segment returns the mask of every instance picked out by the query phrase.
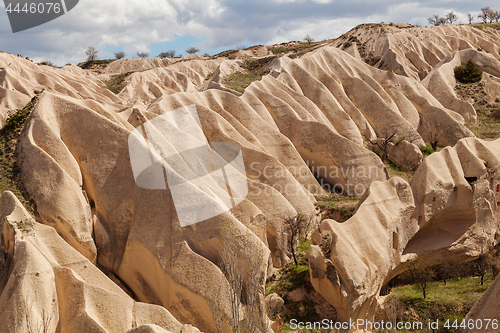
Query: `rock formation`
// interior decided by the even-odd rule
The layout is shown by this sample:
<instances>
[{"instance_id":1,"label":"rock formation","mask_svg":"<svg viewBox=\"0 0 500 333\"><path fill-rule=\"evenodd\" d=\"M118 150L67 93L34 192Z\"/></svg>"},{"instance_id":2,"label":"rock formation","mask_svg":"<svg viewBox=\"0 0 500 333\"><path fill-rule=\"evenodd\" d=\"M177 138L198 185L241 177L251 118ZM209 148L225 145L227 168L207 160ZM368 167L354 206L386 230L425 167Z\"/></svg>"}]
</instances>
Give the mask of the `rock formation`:
<instances>
[{"instance_id":1,"label":"rock formation","mask_svg":"<svg viewBox=\"0 0 500 333\"><path fill-rule=\"evenodd\" d=\"M500 71L500 53L499 31L488 27L481 30L468 25L448 25L426 28L405 25L365 24L357 27L331 43L332 44L378 68L415 79L422 82L428 89L430 93L446 107L462 115L466 122L476 122L476 114L471 104L457 99L453 90L455 83L453 68L459 65L464 65L470 58L478 63L482 70L498 78ZM494 81L495 87L499 83Z\"/></svg>"},{"instance_id":2,"label":"rock formation","mask_svg":"<svg viewBox=\"0 0 500 333\"><path fill-rule=\"evenodd\" d=\"M92 330L100 332L214 332L217 320L213 314L215 305L220 319L231 322L233 306L229 301L232 288L221 267L225 245L220 233L229 229L237 242L233 249L243 277L241 314L247 313L252 288L259 311L265 307L264 286L268 273L290 261L290 250L285 246L282 216L315 213L315 196L330 190L362 198L356 214L342 225L332 220L322 221L309 252L311 281L315 289L336 308L340 318L371 318L381 287L402 270L401 264L417 255L437 260L452 255L468 260L498 241L497 193L499 166L499 143L476 140L465 124L476 120L475 110L455 95L450 69L473 57L487 74L489 92L499 91L495 79L500 73L497 32L477 32L468 27L398 29L390 34L375 25L356 38L374 37L363 44L366 50L381 55L382 66L371 67L356 46L341 45L343 38L297 58L273 57L261 48L239 52L259 56L270 73L246 87L242 95L223 86L228 76L247 73L238 61L191 56L183 59L123 59L112 62L101 74L70 65L60 68L38 65L10 54L0 53L0 125L4 125L8 117L38 95L38 100L20 136L17 153L22 185L36 205L36 223L8 191L1 196L0 211L3 218L1 307L0 324L18 333L27 328L27 320L49 321L50 331L70 332ZM385 155L401 168L418 169L411 185L399 178L389 179L381 157ZM189 224L184 223L179 204L194 218L203 203L209 208L226 207L223 213ZM428 142L446 148L422 160L420 148ZM249 191L241 198L231 191L234 178L245 184ZM105 88L110 79L122 79L123 88L117 95ZM216 149L219 142L239 148L222 152ZM173 186L181 184L185 195L179 199ZM229 158L241 154L242 164L232 163ZM401 41L409 38L419 42L410 47ZM188 122L170 115L185 112ZM144 156L137 162L139 173L134 167L134 156ZM149 179L160 172L160 183ZM224 160L232 165L226 170L220 163ZM359 29L342 37L350 39ZM264 314L258 319L268 325ZM247 253L255 255L250 264Z\"/></svg>"},{"instance_id":3,"label":"rock formation","mask_svg":"<svg viewBox=\"0 0 500 333\"><path fill-rule=\"evenodd\" d=\"M467 328L467 329L460 328L456 333L467 333L471 332L486 333L490 333L497 332L500 326L500 306L499 302L500 298L500 277L497 276L495 280L476 303L467 315L465 319L467 323L472 320L474 324L472 329ZM481 327L481 329L477 328Z\"/></svg>"},{"instance_id":4,"label":"rock formation","mask_svg":"<svg viewBox=\"0 0 500 333\"><path fill-rule=\"evenodd\" d=\"M414 217L418 220L419 231L411 240L406 248L404 253L412 253L437 259L443 259L450 256L463 259L471 259L480 255L497 244L500 235L499 224L499 208L498 196L500 180L500 140L490 142L472 138L459 141L454 147L446 147L441 152L433 154L426 158L415 174L412 183L412 188L415 199L416 207Z\"/></svg>"},{"instance_id":5,"label":"rock formation","mask_svg":"<svg viewBox=\"0 0 500 333\"><path fill-rule=\"evenodd\" d=\"M458 261L466 261L476 258L497 244L500 234L500 195L500 139L493 142L482 141L475 138L468 138L459 141L454 147L448 147L426 158L415 173L410 186L401 179L393 178L385 182L373 182L352 218L343 223L325 219L313 236L313 245L309 250L311 282L316 290L331 304L335 307L343 320L351 318L373 320L381 288L405 269L404 263L418 256L436 263L452 258Z\"/></svg>"},{"instance_id":6,"label":"rock formation","mask_svg":"<svg viewBox=\"0 0 500 333\"><path fill-rule=\"evenodd\" d=\"M403 252L408 242L418 229L417 221L411 218L415 208L412 192L409 184L400 178L393 178L384 182L373 182L362 200L354 216L344 223L339 223L333 220L323 220L320 227L313 235L313 245L309 249L310 276L313 287L337 310L338 320L345 321L351 318L372 320L377 306L377 298L387 279L402 261Z\"/></svg>"},{"instance_id":7,"label":"rock formation","mask_svg":"<svg viewBox=\"0 0 500 333\"><path fill-rule=\"evenodd\" d=\"M141 328L145 325L153 325L158 328L155 332L167 332L178 333L187 331L165 308L155 305L137 302L89 261L60 237L53 228L38 223L34 220L11 192L5 191L0 198L0 217L2 221L1 244L2 253L1 280L2 292L0 296L0 323L3 332L21 333L38 332L54 332L57 328L63 332L87 331L107 333L121 333L129 331L149 332Z\"/></svg>"},{"instance_id":8,"label":"rock formation","mask_svg":"<svg viewBox=\"0 0 500 333\"><path fill-rule=\"evenodd\" d=\"M368 61L367 56L380 56L380 62L374 64L379 68L390 71L422 81L445 57L454 52L472 48L491 55L496 59L500 61L500 52L499 31L488 27L480 29L467 25L448 25L426 28L415 26L397 24L393 25L385 24L363 24L348 32L340 38L331 43L358 58L363 58Z\"/></svg>"}]
</instances>

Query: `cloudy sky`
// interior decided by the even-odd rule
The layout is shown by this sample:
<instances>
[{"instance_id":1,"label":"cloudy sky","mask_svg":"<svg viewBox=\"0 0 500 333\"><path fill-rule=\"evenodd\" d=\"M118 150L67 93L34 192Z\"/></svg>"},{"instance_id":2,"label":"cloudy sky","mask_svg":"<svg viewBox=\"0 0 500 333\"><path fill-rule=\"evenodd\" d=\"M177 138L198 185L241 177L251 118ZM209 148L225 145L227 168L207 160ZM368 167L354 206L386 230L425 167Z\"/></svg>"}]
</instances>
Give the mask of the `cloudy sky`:
<instances>
[{"instance_id":1,"label":"cloudy sky","mask_svg":"<svg viewBox=\"0 0 500 333\"><path fill-rule=\"evenodd\" d=\"M454 10L459 16L459 22L466 23L466 13L478 14L481 7L488 6L500 10L499 0L483 0L478 2L467 0L423 0L408 2L393 0L224 0L80 0L76 7L63 16L45 24L22 32L12 33L4 4L0 3L0 50L29 57L37 61L49 59L60 66L68 62L78 63L85 60L85 51L89 45L98 48L100 58L112 58L115 51L124 51L128 57L134 57L137 51L149 52L151 57L156 56L163 51L174 50L185 55L187 47L196 46L203 53L213 53L243 45L268 44L301 39L308 34L319 40L337 37L361 23L378 22L410 23L426 26L428 17L434 14L444 15L447 11ZM39 3L43 0L32 0Z\"/></svg>"}]
</instances>

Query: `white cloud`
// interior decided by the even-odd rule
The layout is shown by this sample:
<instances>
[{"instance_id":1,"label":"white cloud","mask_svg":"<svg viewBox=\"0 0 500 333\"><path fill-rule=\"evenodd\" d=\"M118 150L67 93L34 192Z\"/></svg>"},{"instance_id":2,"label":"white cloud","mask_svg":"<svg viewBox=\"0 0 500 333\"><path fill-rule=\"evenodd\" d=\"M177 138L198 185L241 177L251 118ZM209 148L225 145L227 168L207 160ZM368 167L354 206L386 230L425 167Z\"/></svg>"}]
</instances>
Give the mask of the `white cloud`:
<instances>
[{"instance_id":1,"label":"white cloud","mask_svg":"<svg viewBox=\"0 0 500 333\"><path fill-rule=\"evenodd\" d=\"M308 33L317 40L337 37L360 23L371 22L389 22L427 25L427 17L436 14L443 15L449 10L455 10L464 23L466 12L478 11L482 6L498 7L498 0L485 0L479 5L467 1L425 0L402 3L396 0L380 0L376 2L369 0L171 0L82 0L72 11L60 18L41 26L15 34L11 33L5 11L0 9L0 46L2 50L34 57L51 59L57 63L62 64L68 61L77 62L84 60L84 51L90 44L98 48L113 47L123 48L125 52L133 54L137 51L150 51L152 43L172 42L177 38L190 35L204 41L198 47L208 50L235 46L243 43L250 45L301 39Z\"/></svg>"}]
</instances>

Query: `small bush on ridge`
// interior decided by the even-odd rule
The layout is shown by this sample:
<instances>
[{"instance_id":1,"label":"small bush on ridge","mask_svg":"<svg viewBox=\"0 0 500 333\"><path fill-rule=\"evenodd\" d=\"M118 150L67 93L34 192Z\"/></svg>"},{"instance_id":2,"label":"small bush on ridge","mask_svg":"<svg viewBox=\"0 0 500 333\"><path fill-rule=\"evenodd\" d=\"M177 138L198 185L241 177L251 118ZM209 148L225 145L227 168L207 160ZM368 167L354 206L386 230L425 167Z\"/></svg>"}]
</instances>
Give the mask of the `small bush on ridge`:
<instances>
[{"instance_id":1,"label":"small bush on ridge","mask_svg":"<svg viewBox=\"0 0 500 333\"><path fill-rule=\"evenodd\" d=\"M466 66L458 66L454 68L455 77L457 80L463 83L472 83L480 81L482 78L483 73L481 69L471 60L470 58Z\"/></svg>"}]
</instances>

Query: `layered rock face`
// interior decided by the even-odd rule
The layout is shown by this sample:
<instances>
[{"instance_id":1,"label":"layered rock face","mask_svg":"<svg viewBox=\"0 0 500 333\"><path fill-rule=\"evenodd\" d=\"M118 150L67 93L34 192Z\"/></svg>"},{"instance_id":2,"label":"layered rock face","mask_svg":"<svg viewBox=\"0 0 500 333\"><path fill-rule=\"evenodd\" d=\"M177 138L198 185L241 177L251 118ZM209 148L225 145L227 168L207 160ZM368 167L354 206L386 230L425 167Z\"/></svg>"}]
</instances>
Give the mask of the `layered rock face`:
<instances>
[{"instance_id":1,"label":"layered rock face","mask_svg":"<svg viewBox=\"0 0 500 333\"><path fill-rule=\"evenodd\" d=\"M390 275L401 261L403 251L412 235L418 230L418 223L410 217L416 209L410 185L400 178L392 178L386 182L373 182L366 196L361 202L354 216L342 224L332 220L324 220L313 236L313 245L309 249L310 276L313 287L331 304L336 308L339 320L344 321L350 318L363 319L371 319L377 307L377 297L385 282L386 277Z\"/></svg>"},{"instance_id":2,"label":"layered rock face","mask_svg":"<svg viewBox=\"0 0 500 333\"><path fill-rule=\"evenodd\" d=\"M500 40L499 31L487 27L481 30L468 25L449 25L427 28L402 25L369 24L358 26L332 43L357 58L373 63L378 68L393 72L420 81L443 106L460 114L466 122L471 123L476 121L476 112L470 103L458 99L454 91L455 83L453 72L455 66L465 65L470 58L477 63L485 73L485 81L489 91L499 91L500 84L496 79L490 80L491 76L499 78L500 72ZM495 99L496 94L492 94L488 97Z\"/></svg>"},{"instance_id":3,"label":"layered rock face","mask_svg":"<svg viewBox=\"0 0 500 333\"><path fill-rule=\"evenodd\" d=\"M408 25L368 24L363 24L351 30L333 43L337 47L341 48L357 58L365 58L371 53L375 56L380 56L380 62L376 63L377 67L386 70L391 70L398 74L421 80L425 78L443 59L453 52L469 49L474 49L489 55L500 61L500 34L498 30L487 27L480 29L466 25L446 25L435 27L425 28Z\"/></svg>"},{"instance_id":4,"label":"layered rock face","mask_svg":"<svg viewBox=\"0 0 500 333\"><path fill-rule=\"evenodd\" d=\"M67 65L61 70L56 70L52 67L35 64L29 61L11 54L4 53L0 53L0 125L3 127L7 118L17 109L21 109L29 102L36 92L47 90L67 96L82 100L92 100L112 106L120 99L108 90L101 87L100 82L93 74L89 73L74 65Z\"/></svg>"},{"instance_id":5,"label":"layered rock face","mask_svg":"<svg viewBox=\"0 0 500 333\"><path fill-rule=\"evenodd\" d=\"M0 54L0 115L5 118L39 93L39 99L18 141L18 161L23 185L36 204L37 220L28 232L19 229L17 216L33 221L8 192L3 195L0 206L4 222L2 251L6 258L0 306L32 302L22 287L25 280L30 289L39 280L30 265L39 265L43 294L33 300L33 316L37 321L50 318L50 331L68 332L94 330L101 332L190 332L188 324L207 332L215 332L214 299L221 319L230 322L234 313L229 301L232 288L221 267L225 245L220 233L231 230L243 278L243 302L240 313L247 313L251 283L259 308L264 308L264 285L268 272L285 265L290 259L282 224L283 216L315 215L315 195L325 194L325 189L363 198L355 216L343 224L326 219L314 234L315 245L310 250L311 281L316 290L336 308L341 318L371 318L381 287L401 270L401 264L416 254L438 259L454 254L469 258L496 242L497 218L492 194L498 183L498 142L477 141L464 124L474 120L474 114L445 87L441 88L431 78L446 77L450 67L470 56L467 49L444 59L442 64L427 81L375 68L333 46L325 46L294 60L284 57L271 60L272 73L249 85L241 95L224 87L224 77L244 70L233 60L204 60L199 57L176 62L155 60L129 59L114 61L100 76L71 65L58 69L41 66L8 54ZM411 185L399 178L389 179L380 157L366 146L389 140L387 152L388 159L405 168L416 168L423 158L419 148L428 142L451 147L424 159ZM15 331L26 326L26 312L3 312L0 321ZM111 75L138 70L126 78L122 91L116 95L102 87ZM483 66L498 67L492 49ZM200 207L217 213L206 218ZM258 254L250 265L245 254ZM31 255L44 259L28 265ZM218 150L219 143L238 148ZM235 179L244 190L234 191ZM270 326L264 315L259 320ZM113 278L114 282L101 272L96 266Z\"/></svg>"},{"instance_id":6,"label":"layered rock face","mask_svg":"<svg viewBox=\"0 0 500 333\"><path fill-rule=\"evenodd\" d=\"M40 100L32 116L33 121L25 128L26 134L20 142L20 163L27 190L36 198L38 212L43 222L54 227L64 238L84 255L119 276L141 301L165 306L180 320L191 323L204 330L209 330L214 325L208 303L214 288L223 296L228 287L221 272L214 263L218 263L220 250L219 227L222 222L229 221L240 239L241 246L265 253L264 242L233 216L244 212L226 213L183 229L179 223L169 190L146 190L136 185L129 154L128 139L133 126L125 120L132 116L132 111L114 115L102 109L102 115L70 99L48 94ZM248 199L238 208L251 207L254 215L245 220L265 240L265 220L262 212ZM275 205L281 197L283 211L294 208L277 191ZM261 271L263 284L268 258L264 256ZM313 206L309 200L300 204L306 209ZM57 185L58 191L47 191L50 184ZM91 209L90 201L96 206Z\"/></svg>"},{"instance_id":7,"label":"layered rock face","mask_svg":"<svg viewBox=\"0 0 500 333\"><path fill-rule=\"evenodd\" d=\"M5 191L0 198L0 215L2 222L2 239L1 248L3 253L1 271L0 323L3 332L27 333L32 332L84 332L120 333L127 332L187 332L191 328L180 323L164 307L135 301L107 276L60 237L53 228L35 222L27 211L11 192ZM145 329L154 326L155 330Z\"/></svg>"},{"instance_id":8,"label":"layered rock face","mask_svg":"<svg viewBox=\"0 0 500 333\"><path fill-rule=\"evenodd\" d=\"M454 148L447 147L437 154L433 154L424 161L417 171L412 181L412 189L415 197L416 207L414 217L418 220L419 231L411 240L406 248L404 253L414 253L440 260L450 257L465 259L477 257L496 244L500 235L499 226L500 140L489 142L473 138L461 140Z\"/></svg>"},{"instance_id":9,"label":"layered rock face","mask_svg":"<svg viewBox=\"0 0 500 333\"><path fill-rule=\"evenodd\" d=\"M384 182L374 182L352 218L343 223L325 219L313 236L313 245L309 251L311 281L314 287L341 315L342 321L351 318L374 320L380 289L405 268L404 264L418 256L436 264L447 260L467 261L475 258L488 251L497 244L500 234L499 224L500 220L500 140L488 142L470 138L461 140L453 148L448 147L427 157L417 171L410 185L396 177Z\"/></svg>"}]
</instances>

